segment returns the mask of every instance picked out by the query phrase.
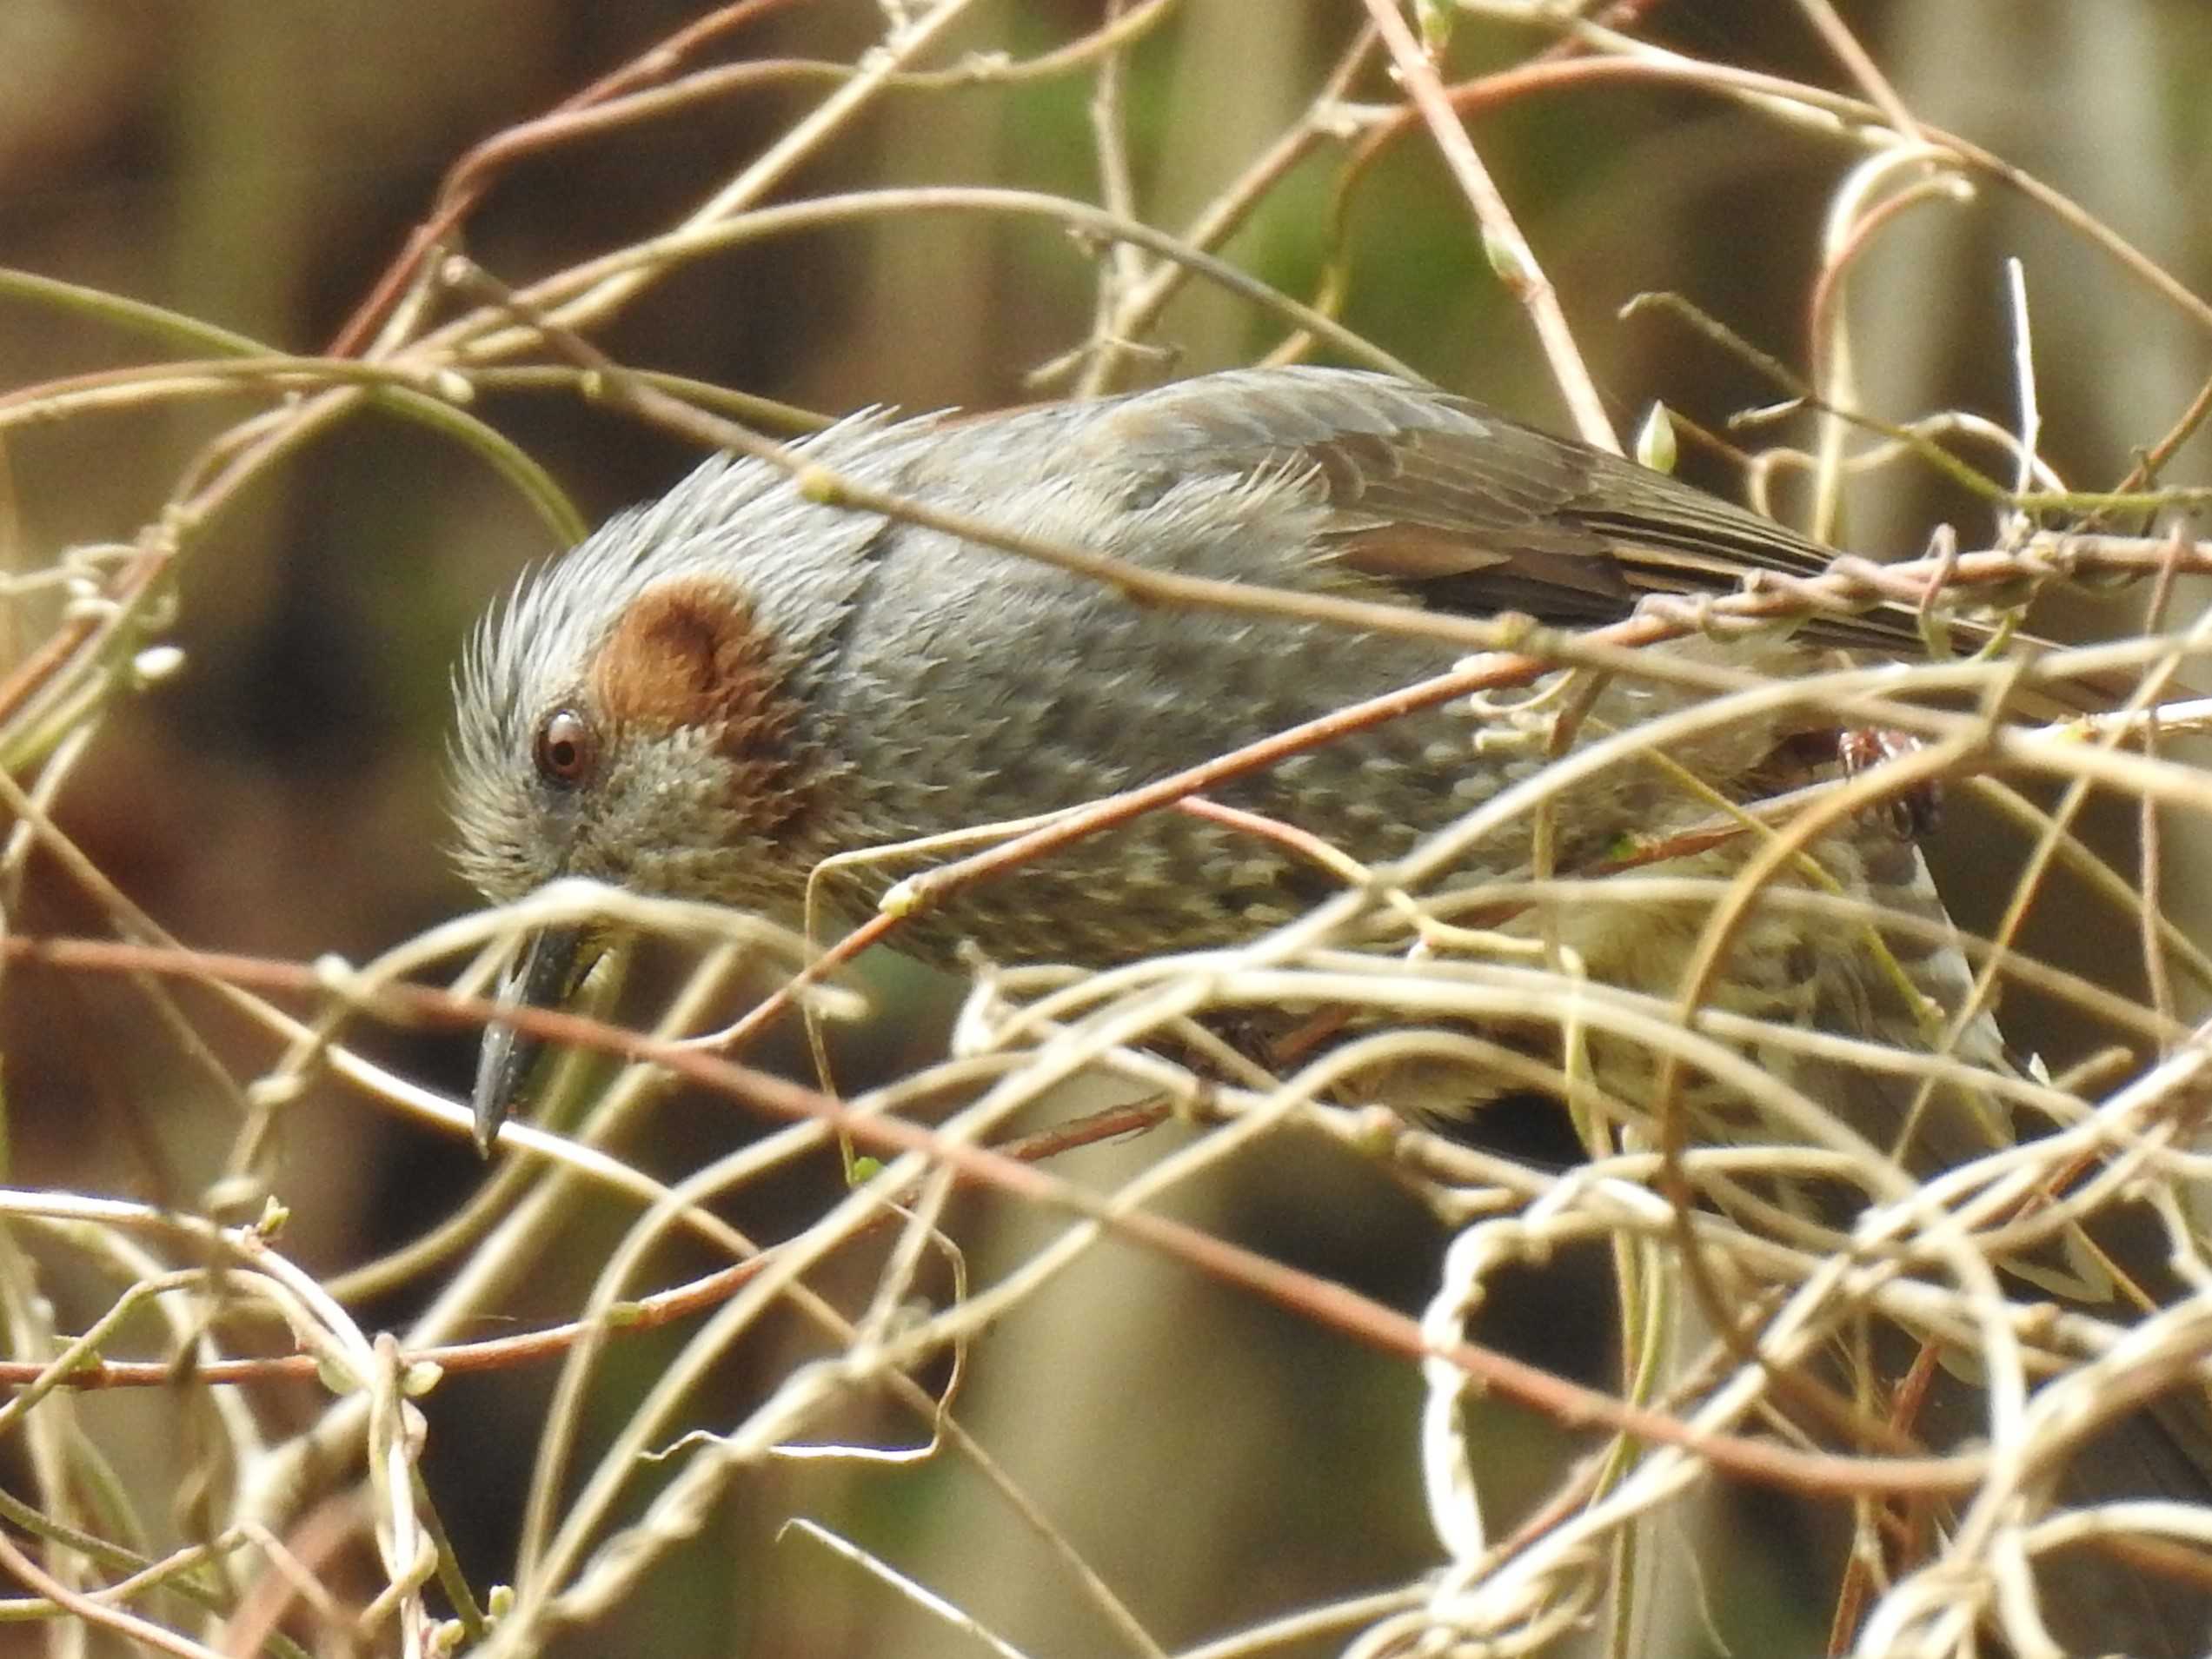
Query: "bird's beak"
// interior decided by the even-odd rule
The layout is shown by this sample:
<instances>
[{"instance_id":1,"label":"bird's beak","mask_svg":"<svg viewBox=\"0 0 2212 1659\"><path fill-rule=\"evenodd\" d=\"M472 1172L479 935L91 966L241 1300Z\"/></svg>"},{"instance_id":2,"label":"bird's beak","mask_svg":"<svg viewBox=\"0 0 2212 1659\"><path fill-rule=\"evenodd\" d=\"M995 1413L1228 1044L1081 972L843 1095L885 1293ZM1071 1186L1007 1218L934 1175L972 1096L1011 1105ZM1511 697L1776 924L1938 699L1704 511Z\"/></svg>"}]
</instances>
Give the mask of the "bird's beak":
<instances>
[{"instance_id":1,"label":"bird's beak","mask_svg":"<svg viewBox=\"0 0 2212 1659\"><path fill-rule=\"evenodd\" d=\"M561 926L532 933L495 990L495 1000L503 1005L558 1009L567 1003L596 952L587 949L584 928ZM546 1045L495 1019L486 1026L474 1094L475 1138L480 1153L488 1156L503 1121L527 1100L526 1086Z\"/></svg>"}]
</instances>

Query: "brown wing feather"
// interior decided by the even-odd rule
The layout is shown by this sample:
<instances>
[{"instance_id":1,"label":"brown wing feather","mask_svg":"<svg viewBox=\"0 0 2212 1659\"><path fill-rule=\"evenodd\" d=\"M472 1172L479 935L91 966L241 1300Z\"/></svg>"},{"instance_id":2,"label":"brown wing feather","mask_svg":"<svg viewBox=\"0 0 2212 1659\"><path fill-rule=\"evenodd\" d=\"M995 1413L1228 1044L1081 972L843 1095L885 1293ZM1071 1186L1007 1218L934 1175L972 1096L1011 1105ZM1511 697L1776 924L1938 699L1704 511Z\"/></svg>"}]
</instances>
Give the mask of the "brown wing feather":
<instances>
[{"instance_id":1,"label":"brown wing feather","mask_svg":"<svg viewBox=\"0 0 2212 1659\"><path fill-rule=\"evenodd\" d=\"M1787 528L1645 468L1520 423L1470 400L1380 375L1343 370L1278 368L1221 373L1135 395L1085 428L1080 440L1142 471L1150 461L1183 472L1309 470L1324 483L1336 517L1330 544L1347 567L1398 586L1422 602L1474 614L1515 608L1560 625L1584 626L1619 619L1647 592L1728 594L1753 569L1805 577L1823 573L1833 554ZM1918 633L1910 612L1891 608L1808 623L1807 634L1835 643L1917 649Z\"/></svg>"}]
</instances>

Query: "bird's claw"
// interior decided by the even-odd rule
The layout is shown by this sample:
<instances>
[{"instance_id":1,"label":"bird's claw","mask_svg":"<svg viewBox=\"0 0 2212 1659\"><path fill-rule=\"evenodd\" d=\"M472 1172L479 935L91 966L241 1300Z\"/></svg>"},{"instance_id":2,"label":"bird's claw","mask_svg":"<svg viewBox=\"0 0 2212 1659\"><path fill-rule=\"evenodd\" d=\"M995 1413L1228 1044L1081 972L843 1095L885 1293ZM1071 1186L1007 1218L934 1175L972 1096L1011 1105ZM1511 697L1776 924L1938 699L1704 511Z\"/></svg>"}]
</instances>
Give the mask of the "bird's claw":
<instances>
[{"instance_id":1,"label":"bird's claw","mask_svg":"<svg viewBox=\"0 0 2212 1659\"><path fill-rule=\"evenodd\" d=\"M1837 756L1846 778L1854 778L1882 764L1914 753L1923 746L1920 738L1895 727L1861 727L1843 728L1836 733ZM1886 796L1881 805L1893 830L1902 840L1917 841L1933 833L1941 820L1942 793L1939 783L1932 780L1913 783Z\"/></svg>"}]
</instances>

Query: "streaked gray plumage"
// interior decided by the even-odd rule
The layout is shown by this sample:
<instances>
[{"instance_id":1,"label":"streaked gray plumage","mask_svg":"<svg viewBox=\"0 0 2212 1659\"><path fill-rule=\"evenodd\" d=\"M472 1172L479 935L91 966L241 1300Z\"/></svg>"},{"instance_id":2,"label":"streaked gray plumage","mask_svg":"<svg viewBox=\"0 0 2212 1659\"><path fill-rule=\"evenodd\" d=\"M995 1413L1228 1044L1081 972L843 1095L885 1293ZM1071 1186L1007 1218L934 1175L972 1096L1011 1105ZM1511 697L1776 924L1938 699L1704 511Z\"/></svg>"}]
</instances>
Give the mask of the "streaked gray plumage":
<instances>
[{"instance_id":1,"label":"streaked gray plumage","mask_svg":"<svg viewBox=\"0 0 2212 1659\"><path fill-rule=\"evenodd\" d=\"M1448 647L1296 621L1134 606L1102 585L918 527L813 502L767 464L718 458L526 582L475 637L459 678L455 788L463 870L498 900L567 874L795 917L813 866L828 855L1027 816L1124 790L1451 666ZM1478 614L1515 609L1571 626L1618 619L1644 591L1728 591L1750 569L1817 574L1829 554L1784 528L1671 480L1442 394L1349 370L1276 369L1215 375L1126 398L975 417L854 418L809 441L809 454L855 481L1153 568ZM940 957L966 938L999 959L1106 962L1245 939L1332 892L1332 879L1253 838L1177 813L1157 813L967 895L901 935L906 946ZM1477 721L1463 707L1431 710L1363 732L1221 791L1221 800L1295 825L1370 864L1391 859L1544 764L1540 754L1476 747ZM1850 938L1818 938L1784 911L1755 914L1717 996L1740 1011L1910 1047L1926 1041L1921 1011ZM1833 834L1817 853L1844 891L1936 926L1890 942L1919 995L1956 1008L1970 981L1918 850L1880 822ZM1653 837L1710 817L1711 806L1654 766L1635 766L1569 791L1557 807L1558 868L1586 867L1630 833ZM1671 992L1705 914L1593 907L1571 939L1596 979ZM1834 719L1802 707L1703 733L1671 758L1738 799L1774 786L1790 740ZM2116 1569L2073 1602L2093 1640L2193 1652L2205 1629L2202 1603L2149 1595ZM1878 613L1729 648L1730 659L1774 674L1800 673L1835 644L1917 650L1910 620ZM2182 1451L2147 1417L2103 1460L2113 1490L2205 1493L2202 1438ZM1913 1092L1908 1081L1799 1065L1796 1082L1878 1143L1897 1138ZM2002 1126L1938 1104L1900 1155L1923 1171L1984 1151ZM509 982L512 995L551 1001L571 988L582 942L570 934L539 941ZM531 1049L495 1029L479 1085L480 1127L488 1138L521 1085ZM1525 820L1476 847L1452 879L1496 882L1528 868ZM1598 700L1591 729L1631 724L1679 705L1681 693L1615 684ZM912 863L881 866L831 890L856 915ZM1601 1078L1632 1096L1650 1056L1600 1045ZM1989 1068L2006 1063L1988 1016L1970 1025L1955 1052ZM1699 866L1725 873L1744 855L1726 849Z\"/></svg>"},{"instance_id":2,"label":"streaked gray plumage","mask_svg":"<svg viewBox=\"0 0 2212 1659\"><path fill-rule=\"evenodd\" d=\"M457 798L464 872L489 895L507 899L563 873L790 912L809 866L825 853L1029 814L1104 795L1451 666L1453 650L1305 623L1135 608L1097 584L920 529L806 501L781 474L759 462L712 460L654 505L619 517L515 598L479 634L461 677ZM1617 617L1646 585L1731 587L1751 562L1815 572L1825 556L1784 529L1644 470L1378 375L1301 369L1218 375L1112 404L1051 406L983 420L857 418L814 439L810 452L856 480L1146 565L1208 576L1483 613L1514 608L1576 623ZM588 791L549 786L532 763L533 725L579 696L623 608L657 585L698 579L728 587L770 647L796 724L775 741L807 767L807 812L773 834L672 806L710 797L731 764L692 731L631 734ZM1302 906L1319 890L1307 870L1272 861L1251 839L1167 814L972 900L924 945L968 935L997 955L1103 957L1210 943ZM1464 711L1413 716L1288 763L1228 798L1294 822L1368 860L1390 859L1532 765L1472 766ZM1613 811L1569 827L1579 844L1601 846L1627 826L1651 829L1666 791L1647 780L1611 789ZM1772 749L1771 733L1730 733L1710 772L1732 777ZM1702 543L1704 565L1682 570L1673 544ZM1114 902L1089 903L1112 871Z\"/></svg>"}]
</instances>

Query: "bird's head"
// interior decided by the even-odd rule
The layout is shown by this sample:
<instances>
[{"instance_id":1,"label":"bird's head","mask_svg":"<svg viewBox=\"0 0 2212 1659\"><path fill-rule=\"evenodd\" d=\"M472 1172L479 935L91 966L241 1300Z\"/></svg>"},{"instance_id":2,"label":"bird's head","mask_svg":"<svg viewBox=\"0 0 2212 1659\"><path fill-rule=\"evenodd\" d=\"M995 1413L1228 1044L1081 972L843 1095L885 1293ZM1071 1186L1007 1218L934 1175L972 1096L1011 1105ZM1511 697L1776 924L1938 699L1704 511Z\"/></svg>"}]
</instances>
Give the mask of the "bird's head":
<instances>
[{"instance_id":1,"label":"bird's head","mask_svg":"<svg viewBox=\"0 0 2212 1659\"><path fill-rule=\"evenodd\" d=\"M804 879L827 768L807 704L843 607L836 569L853 561L854 519L836 514L829 526L793 522L814 512L765 467L714 461L651 508L615 519L569 554L524 581L477 629L456 676L452 788L459 868L490 899L506 903L559 878L584 877L639 893L767 907L785 906ZM556 1007L572 994L605 943L588 929L555 928L531 937L499 988L502 999ZM487 1033L475 1097L477 1139L485 1147L521 1094L540 1045L498 1025Z\"/></svg>"}]
</instances>

